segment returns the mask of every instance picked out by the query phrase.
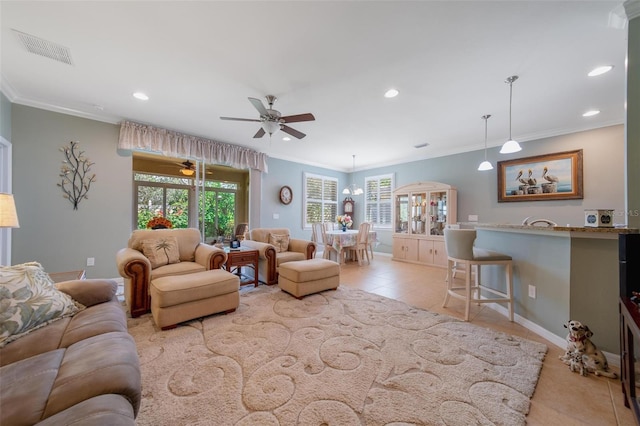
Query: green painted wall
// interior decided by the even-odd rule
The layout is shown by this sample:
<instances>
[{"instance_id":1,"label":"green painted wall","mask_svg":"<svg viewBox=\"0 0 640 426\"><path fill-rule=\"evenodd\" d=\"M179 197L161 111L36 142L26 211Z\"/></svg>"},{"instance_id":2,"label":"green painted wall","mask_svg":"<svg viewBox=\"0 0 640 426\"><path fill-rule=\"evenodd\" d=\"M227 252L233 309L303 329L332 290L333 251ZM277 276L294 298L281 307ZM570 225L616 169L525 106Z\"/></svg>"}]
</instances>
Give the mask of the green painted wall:
<instances>
[{"instance_id":1,"label":"green painted wall","mask_svg":"<svg viewBox=\"0 0 640 426\"><path fill-rule=\"evenodd\" d=\"M12 263L16 264L28 261L39 261L48 272L85 269L89 278L105 277L110 278L119 276L115 265L115 252L128 241L131 226L132 186L131 157L120 155L116 150L119 131L119 126L14 104L12 114L13 168L13 191L21 227L12 231ZM79 142L81 148L95 164L92 168L97 177L88 194L88 198L80 203L78 210L73 210L72 204L62 196L62 192L57 185L64 155L58 150L72 140ZM86 267L87 257L95 257L95 267Z\"/></svg>"}]
</instances>

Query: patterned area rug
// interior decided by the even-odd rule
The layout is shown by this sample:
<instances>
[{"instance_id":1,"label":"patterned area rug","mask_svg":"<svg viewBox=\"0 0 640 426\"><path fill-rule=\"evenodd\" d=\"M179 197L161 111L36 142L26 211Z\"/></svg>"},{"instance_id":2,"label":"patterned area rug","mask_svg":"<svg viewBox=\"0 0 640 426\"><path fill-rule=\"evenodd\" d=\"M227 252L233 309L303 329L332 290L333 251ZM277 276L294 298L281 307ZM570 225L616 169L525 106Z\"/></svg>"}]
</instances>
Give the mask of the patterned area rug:
<instances>
[{"instance_id":1,"label":"patterned area rug","mask_svg":"<svg viewBox=\"0 0 640 426\"><path fill-rule=\"evenodd\" d=\"M545 345L476 326L444 315L431 313L382 296L344 287L298 300L274 287L261 287L241 294L240 308L233 314L212 316L190 322L168 331L157 330L149 314L129 321L129 330L136 342L142 366L143 397L137 425L383 425L393 424L466 425L523 425L547 349Z\"/></svg>"}]
</instances>

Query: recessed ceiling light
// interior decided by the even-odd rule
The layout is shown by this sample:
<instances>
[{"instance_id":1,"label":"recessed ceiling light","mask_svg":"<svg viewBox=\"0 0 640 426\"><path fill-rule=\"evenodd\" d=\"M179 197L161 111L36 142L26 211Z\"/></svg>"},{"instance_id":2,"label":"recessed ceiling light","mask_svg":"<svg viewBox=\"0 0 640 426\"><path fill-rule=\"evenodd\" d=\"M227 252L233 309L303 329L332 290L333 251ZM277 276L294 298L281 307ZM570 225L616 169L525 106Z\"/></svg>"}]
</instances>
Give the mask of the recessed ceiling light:
<instances>
[{"instance_id":1,"label":"recessed ceiling light","mask_svg":"<svg viewBox=\"0 0 640 426\"><path fill-rule=\"evenodd\" d=\"M600 111L598 110L591 110L586 112L581 116L585 117L589 117L594 116L600 113Z\"/></svg>"},{"instance_id":2,"label":"recessed ceiling light","mask_svg":"<svg viewBox=\"0 0 640 426\"><path fill-rule=\"evenodd\" d=\"M396 97L399 93L399 91L393 88L386 91L384 95L387 98L391 98Z\"/></svg>"},{"instance_id":3,"label":"recessed ceiling light","mask_svg":"<svg viewBox=\"0 0 640 426\"><path fill-rule=\"evenodd\" d=\"M587 74L591 77L601 75L613 69L613 65L607 65L605 66L600 66L595 68Z\"/></svg>"},{"instance_id":4,"label":"recessed ceiling light","mask_svg":"<svg viewBox=\"0 0 640 426\"><path fill-rule=\"evenodd\" d=\"M281 139L284 141L290 141L291 139L290 137L286 136Z\"/></svg>"},{"instance_id":5,"label":"recessed ceiling light","mask_svg":"<svg viewBox=\"0 0 640 426\"><path fill-rule=\"evenodd\" d=\"M145 101L150 99L149 98L145 93L139 92L135 92L134 94L133 92L133 97L135 97L137 99Z\"/></svg>"}]
</instances>

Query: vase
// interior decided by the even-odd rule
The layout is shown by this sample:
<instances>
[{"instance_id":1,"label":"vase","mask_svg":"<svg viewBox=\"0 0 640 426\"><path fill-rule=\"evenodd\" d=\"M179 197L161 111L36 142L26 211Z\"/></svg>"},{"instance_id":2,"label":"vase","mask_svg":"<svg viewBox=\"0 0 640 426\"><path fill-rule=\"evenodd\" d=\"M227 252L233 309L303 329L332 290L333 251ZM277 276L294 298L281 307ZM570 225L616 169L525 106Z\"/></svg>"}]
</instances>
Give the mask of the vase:
<instances>
[{"instance_id":1,"label":"vase","mask_svg":"<svg viewBox=\"0 0 640 426\"><path fill-rule=\"evenodd\" d=\"M342 225L342 232L346 232L347 228L347 227L346 225Z\"/></svg>"}]
</instances>

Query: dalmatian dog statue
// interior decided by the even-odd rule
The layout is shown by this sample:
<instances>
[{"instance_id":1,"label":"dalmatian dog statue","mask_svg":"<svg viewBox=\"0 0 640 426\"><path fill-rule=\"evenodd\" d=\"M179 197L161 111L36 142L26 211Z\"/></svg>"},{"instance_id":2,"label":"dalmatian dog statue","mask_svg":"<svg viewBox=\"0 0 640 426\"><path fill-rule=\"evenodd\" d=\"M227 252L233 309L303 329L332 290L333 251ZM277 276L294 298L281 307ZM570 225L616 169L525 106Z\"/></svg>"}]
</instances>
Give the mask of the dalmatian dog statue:
<instances>
[{"instance_id":1,"label":"dalmatian dog statue","mask_svg":"<svg viewBox=\"0 0 640 426\"><path fill-rule=\"evenodd\" d=\"M606 357L589 338L594 335L587 326L578 321L570 320L563 326L569 330L567 337L567 348L565 354L559 357L564 363L570 366L571 371L579 373L585 377L589 371L597 376L602 376L614 379L618 377L616 373L610 371Z\"/></svg>"}]
</instances>

